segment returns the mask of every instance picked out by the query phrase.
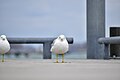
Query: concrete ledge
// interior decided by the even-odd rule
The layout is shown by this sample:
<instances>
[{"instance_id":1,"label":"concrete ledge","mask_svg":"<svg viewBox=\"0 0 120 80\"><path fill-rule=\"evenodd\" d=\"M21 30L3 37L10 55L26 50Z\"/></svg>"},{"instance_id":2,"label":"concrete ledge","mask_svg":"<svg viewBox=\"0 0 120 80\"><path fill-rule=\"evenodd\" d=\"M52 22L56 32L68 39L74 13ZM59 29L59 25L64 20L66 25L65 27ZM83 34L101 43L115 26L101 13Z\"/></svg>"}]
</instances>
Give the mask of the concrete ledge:
<instances>
[{"instance_id":1,"label":"concrete ledge","mask_svg":"<svg viewBox=\"0 0 120 80\"><path fill-rule=\"evenodd\" d=\"M66 62L69 62L67 63L54 63L55 60L53 59L51 60L6 60L4 63L0 62L0 80L120 80L120 60L73 60L65 59Z\"/></svg>"}]
</instances>

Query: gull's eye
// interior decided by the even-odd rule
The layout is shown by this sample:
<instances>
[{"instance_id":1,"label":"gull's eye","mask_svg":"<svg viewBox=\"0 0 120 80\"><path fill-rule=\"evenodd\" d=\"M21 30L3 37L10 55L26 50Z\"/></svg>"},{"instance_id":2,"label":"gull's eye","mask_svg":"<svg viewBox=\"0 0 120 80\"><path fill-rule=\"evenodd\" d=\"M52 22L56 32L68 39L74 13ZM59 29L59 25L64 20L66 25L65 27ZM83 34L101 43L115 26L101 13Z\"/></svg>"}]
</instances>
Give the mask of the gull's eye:
<instances>
[{"instance_id":1,"label":"gull's eye","mask_svg":"<svg viewBox=\"0 0 120 80\"><path fill-rule=\"evenodd\" d=\"M1 37L2 40L5 40L5 38Z\"/></svg>"},{"instance_id":2,"label":"gull's eye","mask_svg":"<svg viewBox=\"0 0 120 80\"><path fill-rule=\"evenodd\" d=\"M5 40L5 38L2 39Z\"/></svg>"},{"instance_id":3,"label":"gull's eye","mask_svg":"<svg viewBox=\"0 0 120 80\"><path fill-rule=\"evenodd\" d=\"M61 37L58 38L61 39Z\"/></svg>"}]
</instances>

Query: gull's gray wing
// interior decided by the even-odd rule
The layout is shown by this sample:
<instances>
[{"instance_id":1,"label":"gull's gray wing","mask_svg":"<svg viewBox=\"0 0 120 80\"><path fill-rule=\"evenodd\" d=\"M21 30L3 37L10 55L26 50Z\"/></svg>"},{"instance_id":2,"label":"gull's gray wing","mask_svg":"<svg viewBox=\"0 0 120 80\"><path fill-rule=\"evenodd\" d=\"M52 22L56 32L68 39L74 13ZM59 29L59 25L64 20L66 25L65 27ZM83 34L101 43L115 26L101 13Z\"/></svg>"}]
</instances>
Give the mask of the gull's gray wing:
<instances>
[{"instance_id":1,"label":"gull's gray wing","mask_svg":"<svg viewBox=\"0 0 120 80\"><path fill-rule=\"evenodd\" d=\"M51 45L52 46L56 43L54 42L58 39L55 39Z\"/></svg>"}]
</instances>

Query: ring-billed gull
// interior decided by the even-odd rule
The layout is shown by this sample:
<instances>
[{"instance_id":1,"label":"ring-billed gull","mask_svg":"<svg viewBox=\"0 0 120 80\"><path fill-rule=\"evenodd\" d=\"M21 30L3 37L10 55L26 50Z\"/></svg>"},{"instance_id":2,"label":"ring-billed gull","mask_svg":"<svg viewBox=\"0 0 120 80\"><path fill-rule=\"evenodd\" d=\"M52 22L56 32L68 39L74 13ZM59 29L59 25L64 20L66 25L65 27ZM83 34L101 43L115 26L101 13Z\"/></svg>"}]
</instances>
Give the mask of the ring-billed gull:
<instances>
[{"instance_id":1,"label":"ring-billed gull","mask_svg":"<svg viewBox=\"0 0 120 80\"><path fill-rule=\"evenodd\" d=\"M50 52L51 50L51 52L56 54L56 63L58 63L58 55L61 54L62 54L62 63L64 63L64 53L65 53L69 50L69 46L68 41L67 41L65 36L64 35L60 35L58 38L53 41L52 46Z\"/></svg>"},{"instance_id":2,"label":"ring-billed gull","mask_svg":"<svg viewBox=\"0 0 120 80\"><path fill-rule=\"evenodd\" d=\"M2 62L4 62L4 54L8 52L10 49L10 45L5 35L1 35L0 38L0 52L2 55Z\"/></svg>"}]
</instances>

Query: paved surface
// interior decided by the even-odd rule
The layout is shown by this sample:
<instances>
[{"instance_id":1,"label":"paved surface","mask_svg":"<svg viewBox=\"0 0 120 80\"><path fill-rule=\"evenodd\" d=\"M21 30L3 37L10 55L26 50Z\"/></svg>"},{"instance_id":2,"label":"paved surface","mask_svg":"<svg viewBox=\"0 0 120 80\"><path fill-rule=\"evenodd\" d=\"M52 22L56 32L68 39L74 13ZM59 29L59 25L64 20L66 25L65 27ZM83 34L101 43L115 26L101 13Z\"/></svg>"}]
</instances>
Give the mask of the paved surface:
<instances>
[{"instance_id":1,"label":"paved surface","mask_svg":"<svg viewBox=\"0 0 120 80\"><path fill-rule=\"evenodd\" d=\"M120 80L120 60L67 60L66 59L67 63L54 63L55 60L7 60L4 63L0 62L0 80Z\"/></svg>"}]
</instances>

